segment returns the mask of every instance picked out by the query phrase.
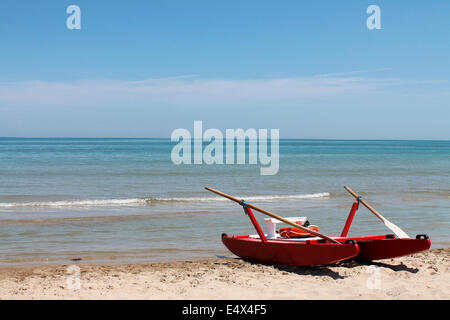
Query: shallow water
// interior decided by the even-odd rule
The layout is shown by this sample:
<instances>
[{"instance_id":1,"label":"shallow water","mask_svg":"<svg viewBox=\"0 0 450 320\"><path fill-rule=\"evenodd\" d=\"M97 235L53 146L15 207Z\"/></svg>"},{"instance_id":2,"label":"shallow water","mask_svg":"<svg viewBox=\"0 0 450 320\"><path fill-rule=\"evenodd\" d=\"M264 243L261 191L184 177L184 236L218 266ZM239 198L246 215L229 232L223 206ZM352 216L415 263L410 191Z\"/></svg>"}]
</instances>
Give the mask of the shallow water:
<instances>
[{"instance_id":1,"label":"shallow water","mask_svg":"<svg viewBox=\"0 0 450 320\"><path fill-rule=\"evenodd\" d=\"M164 139L12 139L2 138L0 143L0 264L46 263L67 262L81 257L84 261L152 261L230 255L220 241L220 233L237 234L256 233L239 205L211 194L202 187L209 186L234 195L283 216L307 216L310 222L319 226L322 233L336 235L340 233L353 200L342 186L348 185L363 195L365 199L389 220L399 226L411 236L424 233L430 236L434 247L448 247L450 242L448 231L450 224L450 141L342 141L320 140L280 140L280 170L275 176L260 176L260 165L174 165L169 158L174 143ZM354 235L370 235L391 232L373 215L361 205L349 232ZM263 224L263 216L258 214L259 221Z\"/></svg>"}]
</instances>

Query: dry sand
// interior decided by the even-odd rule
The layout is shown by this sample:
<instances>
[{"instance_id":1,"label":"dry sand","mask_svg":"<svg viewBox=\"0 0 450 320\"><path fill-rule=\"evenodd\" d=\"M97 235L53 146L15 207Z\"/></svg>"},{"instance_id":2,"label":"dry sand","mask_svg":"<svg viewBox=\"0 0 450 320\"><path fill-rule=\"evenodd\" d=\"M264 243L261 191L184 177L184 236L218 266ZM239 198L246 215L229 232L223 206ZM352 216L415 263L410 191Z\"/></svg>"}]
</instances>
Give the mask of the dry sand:
<instances>
[{"instance_id":1,"label":"dry sand","mask_svg":"<svg viewBox=\"0 0 450 320\"><path fill-rule=\"evenodd\" d=\"M433 250L411 256L368 263L345 262L328 266L306 267L272 266L251 263L231 258L145 264L97 265L79 264L71 270L67 268L71 265L0 268L0 299L205 299L384 299L450 299L450 248ZM77 283L77 269L80 273Z\"/></svg>"}]
</instances>

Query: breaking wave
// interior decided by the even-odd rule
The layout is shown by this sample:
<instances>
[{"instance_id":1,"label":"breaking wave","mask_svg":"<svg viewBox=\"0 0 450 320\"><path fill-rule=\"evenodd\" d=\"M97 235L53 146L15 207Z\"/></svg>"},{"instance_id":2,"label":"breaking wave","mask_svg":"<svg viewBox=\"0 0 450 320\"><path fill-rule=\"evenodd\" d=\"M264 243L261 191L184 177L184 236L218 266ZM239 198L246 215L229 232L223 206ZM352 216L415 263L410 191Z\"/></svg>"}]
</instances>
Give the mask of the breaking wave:
<instances>
[{"instance_id":1,"label":"breaking wave","mask_svg":"<svg viewBox=\"0 0 450 320\"><path fill-rule=\"evenodd\" d=\"M247 196L241 197L247 201L261 201L284 200L294 200L309 199L329 197L331 195L327 192L323 193L308 194L292 195L276 195L254 196ZM215 197L193 197L157 198L151 198L148 200L155 202L206 202L227 201L231 201L222 197L217 196Z\"/></svg>"},{"instance_id":2,"label":"breaking wave","mask_svg":"<svg viewBox=\"0 0 450 320\"><path fill-rule=\"evenodd\" d=\"M148 201L145 199L140 199L137 198L133 199L118 199L96 200L70 200L62 201L42 202L4 203L0 203L0 208L5 208L28 207L73 207L96 206L118 206L139 205L137 204L145 205Z\"/></svg>"},{"instance_id":3,"label":"breaking wave","mask_svg":"<svg viewBox=\"0 0 450 320\"><path fill-rule=\"evenodd\" d=\"M49 201L35 202L30 202L0 203L0 209L17 208L50 207L56 208L69 207L95 207L106 206L110 207L131 206L140 206L149 205L166 202L207 202L230 201L230 200L216 196L218 197L182 197L164 198L158 197L140 198L118 199L80 200ZM262 201L285 200L296 200L321 198L325 198L331 195L327 192L322 193L307 194L291 195L277 195L255 196L242 197L247 201Z\"/></svg>"}]
</instances>

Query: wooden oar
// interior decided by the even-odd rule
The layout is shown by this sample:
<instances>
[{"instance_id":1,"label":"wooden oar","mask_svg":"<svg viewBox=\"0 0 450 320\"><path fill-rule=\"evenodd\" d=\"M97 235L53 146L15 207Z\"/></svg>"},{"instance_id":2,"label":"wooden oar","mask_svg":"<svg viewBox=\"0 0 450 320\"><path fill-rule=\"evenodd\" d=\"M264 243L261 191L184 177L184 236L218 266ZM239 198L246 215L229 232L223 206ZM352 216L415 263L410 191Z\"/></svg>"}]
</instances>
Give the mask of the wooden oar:
<instances>
[{"instance_id":1,"label":"wooden oar","mask_svg":"<svg viewBox=\"0 0 450 320\"><path fill-rule=\"evenodd\" d=\"M246 206L269 216L290 225L303 230L308 233L312 234L319 237L332 242L335 243L341 244L341 243L329 237L309 229L293 222L286 219L275 214L255 206L250 204L246 203ZM222 196L238 203L242 205L244 201L237 198L236 198L217 190L207 187L205 187L205 189Z\"/></svg>"},{"instance_id":2,"label":"wooden oar","mask_svg":"<svg viewBox=\"0 0 450 320\"><path fill-rule=\"evenodd\" d=\"M350 188L348 186L344 186L344 188L360 202L366 207L376 216L392 231L393 231L395 235L399 238L410 238L404 231L397 226L386 219L357 194Z\"/></svg>"}]
</instances>

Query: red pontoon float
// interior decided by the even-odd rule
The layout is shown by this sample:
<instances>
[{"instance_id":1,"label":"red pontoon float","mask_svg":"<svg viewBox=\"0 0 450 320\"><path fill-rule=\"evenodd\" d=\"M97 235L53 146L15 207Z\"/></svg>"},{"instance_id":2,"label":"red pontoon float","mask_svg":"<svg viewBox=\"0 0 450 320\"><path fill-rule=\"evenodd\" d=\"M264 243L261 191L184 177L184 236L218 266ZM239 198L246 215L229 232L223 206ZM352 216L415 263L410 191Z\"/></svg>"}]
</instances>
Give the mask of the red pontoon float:
<instances>
[{"instance_id":1,"label":"red pontoon float","mask_svg":"<svg viewBox=\"0 0 450 320\"><path fill-rule=\"evenodd\" d=\"M409 238L407 234L398 227L386 219L349 188L345 187L357 200L353 205L343 229L339 237L329 237L319 233L316 228L308 228L302 224L306 221L305 217L284 218L250 204L214 189L205 186L206 189L236 202L243 206L244 211L249 217L258 235L245 235L229 236L222 233L222 242L234 254L244 259L258 262L274 264L284 264L298 266L304 266L328 264L351 259L362 261L369 261L396 257L408 255L429 249L431 244L430 239L425 235L418 235L415 239ZM360 203L364 205L389 227L395 234L360 237L347 237L353 218ZM294 226L293 230L301 230L302 234L300 238L282 236L274 230L277 223L284 223ZM272 217L272 219L265 219L268 229L268 233L264 235L251 209L253 209ZM304 233L309 233L310 237L305 237Z\"/></svg>"}]
</instances>

